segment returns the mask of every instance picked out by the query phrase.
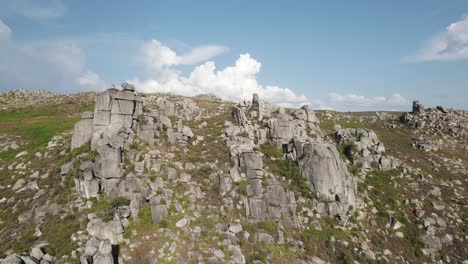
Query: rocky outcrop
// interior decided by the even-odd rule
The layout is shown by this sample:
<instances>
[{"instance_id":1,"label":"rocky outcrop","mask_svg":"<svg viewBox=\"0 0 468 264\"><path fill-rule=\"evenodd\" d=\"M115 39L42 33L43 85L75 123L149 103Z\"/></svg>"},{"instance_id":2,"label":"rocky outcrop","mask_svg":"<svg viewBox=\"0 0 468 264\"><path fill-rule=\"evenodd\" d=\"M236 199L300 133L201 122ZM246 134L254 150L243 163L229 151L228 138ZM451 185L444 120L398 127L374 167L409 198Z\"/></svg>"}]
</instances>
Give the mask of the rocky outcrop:
<instances>
[{"instance_id":1,"label":"rocky outcrop","mask_svg":"<svg viewBox=\"0 0 468 264\"><path fill-rule=\"evenodd\" d=\"M374 131L363 128L341 128L338 124L332 132L332 134L339 144L342 144L345 153L350 159L353 164L360 166L362 172L364 172L373 169L379 169L383 170L396 168L398 164L396 160L385 155L385 147L382 142L380 142Z\"/></svg>"},{"instance_id":2,"label":"rocky outcrop","mask_svg":"<svg viewBox=\"0 0 468 264\"><path fill-rule=\"evenodd\" d=\"M315 141L319 142L323 141L319 126L319 122L313 111L306 106L304 106L299 109L293 109L291 115L287 114L285 109L281 108L275 113L274 113L272 118L268 119L265 123L272 141L276 144L277 147L282 149L287 152L291 151L286 149L288 145L294 137L310 138Z\"/></svg>"},{"instance_id":3,"label":"rocky outcrop","mask_svg":"<svg viewBox=\"0 0 468 264\"><path fill-rule=\"evenodd\" d=\"M297 159L303 177L307 180L310 190L316 193L319 202L324 203L318 205L318 209L319 213L328 213L332 215L338 215L346 213L355 206L356 202L355 196L356 190L356 183L352 175L349 173L345 164L341 159L339 154L335 146L331 144L317 143L304 143L299 142L295 142L295 147L298 152Z\"/></svg>"},{"instance_id":4,"label":"rocky outcrop","mask_svg":"<svg viewBox=\"0 0 468 264\"><path fill-rule=\"evenodd\" d=\"M101 241L95 238L91 238L91 239L87 241L84 253L81 255L80 260L81 264L112 264L116 263L114 260L113 251L113 247L109 240L105 240Z\"/></svg>"},{"instance_id":5,"label":"rocky outcrop","mask_svg":"<svg viewBox=\"0 0 468 264\"><path fill-rule=\"evenodd\" d=\"M249 102L245 102L245 106L250 107L251 113L251 117L256 119L260 121L264 119L265 118L270 118L273 112L277 110L278 108L277 106L266 101L260 99L258 95L259 94L254 93L253 96L250 106Z\"/></svg>"},{"instance_id":6,"label":"rocky outcrop","mask_svg":"<svg viewBox=\"0 0 468 264\"><path fill-rule=\"evenodd\" d=\"M131 140L125 142L127 138L121 132L130 134L130 132L136 133L138 126L138 119L143 113L143 99L135 94L135 86L125 83L121 85L123 90L118 90L114 88L109 89L97 96L96 101L93 123L94 125L92 143L92 149L105 145L106 140L115 145L120 145L124 147L125 143L130 144ZM117 135L118 135L124 138L117 138L112 138Z\"/></svg>"},{"instance_id":7,"label":"rocky outcrop","mask_svg":"<svg viewBox=\"0 0 468 264\"><path fill-rule=\"evenodd\" d=\"M292 115L296 119L304 121L307 125L308 128L313 130L316 131L320 131L320 127L319 126L320 122L316 116L314 111L309 108L308 105L305 105L298 109L293 110Z\"/></svg>"},{"instance_id":8,"label":"rocky outcrop","mask_svg":"<svg viewBox=\"0 0 468 264\"><path fill-rule=\"evenodd\" d=\"M316 117L314 112L306 106L288 111L282 108L271 114L271 119L263 120L263 124L267 127L267 132L260 144L266 143L266 138L270 138L277 148L285 152L285 157L293 159L298 164L301 175L305 178L310 190L317 195L317 211L322 214L337 215L344 219L347 213L355 207L356 184L354 178L350 175L335 146L323 143L323 138L319 126L319 121ZM244 102L239 103L233 110L233 117L240 126L230 126L225 129L225 134L230 151L231 162L230 177L232 181L248 180L244 204L247 217L254 219L285 219L284 224L289 227L294 226L295 198L293 192L286 192L273 177L265 178L266 173L263 169L261 153L252 149L259 138L255 136L260 129L256 126L255 122L247 119L245 111L249 110L254 112L261 108L261 102L255 94L251 105ZM239 136L244 130L246 135L246 140ZM222 185L229 186L224 179ZM230 188L224 187L223 190Z\"/></svg>"},{"instance_id":9,"label":"rocky outcrop","mask_svg":"<svg viewBox=\"0 0 468 264\"><path fill-rule=\"evenodd\" d=\"M179 99L181 98L174 99L173 97L165 95L159 96L150 96L146 98L146 103L152 108L161 115L169 117L173 116L182 119L187 120L191 120L196 117L200 114L200 110L196 103L192 99L186 98Z\"/></svg>"},{"instance_id":10,"label":"rocky outcrop","mask_svg":"<svg viewBox=\"0 0 468 264\"><path fill-rule=\"evenodd\" d=\"M417 101L414 100L412 112L403 114L400 118L401 122L411 128L415 129L417 133L428 135L450 136L457 138L466 138L468 125L468 111L448 109L440 106L433 108L424 108L424 106Z\"/></svg>"},{"instance_id":11,"label":"rocky outcrop","mask_svg":"<svg viewBox=\"0 0 468 264\"><path fill-rule=\"evenodd\" d=\"M168 141L173 144L177 143L178 145L183 146L187 145L189 140L190 139L194 137L194 135L192 131L189 127L182 124L182 120L179 120L176 127L176 131L175 131L171 128L167 130Z\"/></svg>"},{"instance_id":12,"label":"rocky outcrop","mask_svg":"<svg viewBox=\"0 0 468 264\"><path fill-rule=\"evenodd\" d=\"M143 113L143 102L142 98L135 94L135 87L127 83L123 83L121 89L111 88L100 94L96 97L96 101L94 113L86 112L82 114L82 120L76 123L72 139L72 148L77 148L91 140L91 149L96 151L95 163L88 162L81 165L80 169L83 174L83 178L75 178L75 184L78 190L85 198L96 197L101 191L111 196L118 196L120 191L120 184L125 181L124 176L125 171L123 165L124 159L123 154L123 150L128 148L135 138L139 127L140 119Z\"/></svg>"},{"instance_id":13,"label":"rocky outcrop","mask_svg":"<svg viewBox=\"0 0 468 264\"><path fill-rule=\"evenodd\" d=\"M291 228L296 225L294 217L295 211L295 197L293 192L286 192L283 188L271 175L267 175L263 168L262 154L246 145L239 145L230 147L231 166L230 175L233 182L248 181L245 191L245 196L243 201L246 213L246 217L256 220L264 220L268 219L282 221L286 227Z\"/></svg>"}]
</instances>

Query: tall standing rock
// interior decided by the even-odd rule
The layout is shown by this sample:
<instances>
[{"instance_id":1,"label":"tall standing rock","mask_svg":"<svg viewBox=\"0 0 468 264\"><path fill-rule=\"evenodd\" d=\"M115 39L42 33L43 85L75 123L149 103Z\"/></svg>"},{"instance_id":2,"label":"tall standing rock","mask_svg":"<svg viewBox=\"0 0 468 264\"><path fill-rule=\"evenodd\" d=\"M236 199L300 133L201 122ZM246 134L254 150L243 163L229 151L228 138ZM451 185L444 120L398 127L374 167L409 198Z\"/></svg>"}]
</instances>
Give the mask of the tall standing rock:
<instances>
[{"instance_id":1,"label":"tall standing rock","mask_svg":"<svg viewBox=\"0 0 468 264\"><path fill-rule=\"evenodd\" d=\"M72 139L72 148L79 147L91 139L91 149L97 152L94 169L94 173L88 173L86 179L78 179L76 184L79 188L80 192L85 196L96 196L96 190L102 190L108 195L115 196L119 195L120 190L119 185L124 181L123 154L123 150L129 147L135 137L137 131L139 126L139 118L143 113L143 99L135 93L135 86L123 82L121 90L115 88L111 88L100 94L96 98L94 113L83 112L82 119L76 124ZM99 182L98 186L95 181Z\"/></svg>"}]
</instances>

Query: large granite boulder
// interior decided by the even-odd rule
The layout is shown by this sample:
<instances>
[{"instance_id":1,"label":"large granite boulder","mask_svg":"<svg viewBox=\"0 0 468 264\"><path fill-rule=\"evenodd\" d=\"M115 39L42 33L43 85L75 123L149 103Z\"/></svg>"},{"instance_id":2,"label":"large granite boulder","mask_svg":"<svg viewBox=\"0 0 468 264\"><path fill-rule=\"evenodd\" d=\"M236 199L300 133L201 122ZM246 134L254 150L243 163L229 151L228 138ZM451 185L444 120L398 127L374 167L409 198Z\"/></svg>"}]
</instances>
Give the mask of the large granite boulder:
<instances>
[{"instance_id":1,"label":"large granite boulder","mask_svg":"<svg viewBox=\"0 0 468 264\"><path fill-rule=\"evenodd\" d=\"M80 260L81 264L113 264L115 263L113 255L113 250L112 245L109 240L105 240L101 241L93 237L87 242L84 253L81 255Z\"/></svg>"},{"instance_id":2,"label":"large granite boulder","mask_svg":"<svg viewBox=\"0 0 468 264\"><path fill-rule=\"evenodd\" d=\"M302 175L308 182L310 190L316 193L320 202L338 203L345 206L344 210L355 206L355 201L356 183L353 177L348 171L346 165L341 159L335 145L320 143L307 143L302 146L301 154L298 158L298 162Z\"/></svg>"}]
</instances>

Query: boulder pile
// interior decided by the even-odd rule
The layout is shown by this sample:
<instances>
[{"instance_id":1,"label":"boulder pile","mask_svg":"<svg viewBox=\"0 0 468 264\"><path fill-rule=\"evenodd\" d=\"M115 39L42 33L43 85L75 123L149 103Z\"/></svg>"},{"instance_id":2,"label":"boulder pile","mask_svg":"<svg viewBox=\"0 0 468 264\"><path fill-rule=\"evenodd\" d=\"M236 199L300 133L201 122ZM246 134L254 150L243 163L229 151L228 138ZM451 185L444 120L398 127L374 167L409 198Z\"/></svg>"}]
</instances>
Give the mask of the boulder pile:
<instances>
[{"instance_id":1,"label":"boulder pile","mask_svg":"<svg viewBox=\"0 0 468 264\"><path fill-rule=\"evenodd\" d=\"M332 134L337 142L343 146L345 154L348 156L353 164L361 166L361 171L364 172L373 169L378 169L383 170L395 168L398 166L397 161L391 157L388 157L385 153L385 147L382 142L380 142L375 132L371 130L363 128L342 128L337 124L332 132Z\"/></svg>"},{"instance_id":2,"label":"boulder pile","mask_svg":"<svg viewBox=\"0 0 468 264\"><path fill-rule=\"evenodd\" d=\"M424 108L424 106L417 101L413 101L413 105L412 112L406 113L400 117L400 121L407 126L416 130L416 133L428 135L447 136L458 138L464 138L467 136L468 120L468 111L462 110L447 109L441 106L438 106L434 108Z\"/></svg>"}]
</instances>

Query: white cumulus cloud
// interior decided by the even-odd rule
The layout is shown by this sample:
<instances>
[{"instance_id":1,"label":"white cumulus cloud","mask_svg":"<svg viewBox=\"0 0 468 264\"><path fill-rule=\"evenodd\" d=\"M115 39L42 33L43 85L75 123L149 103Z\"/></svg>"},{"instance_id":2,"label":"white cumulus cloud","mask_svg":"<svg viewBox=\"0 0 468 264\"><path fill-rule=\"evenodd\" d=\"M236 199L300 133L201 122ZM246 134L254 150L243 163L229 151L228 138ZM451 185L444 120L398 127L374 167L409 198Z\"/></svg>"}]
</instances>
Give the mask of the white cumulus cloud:
<instances>
[{"instance_id":1,"label":"white cumulus cloud","mask_svg":"<svg viewBox=\"0 0 468 264\"><path fill-rule=\"evenodd\" d=\"M60 17L66 12L66 8L61 0L1 0L0 15L6 16L10 16L14 15L21 16L32 19L50 19Z\"/></svg>"},{"instance_id":2,"label":"white cumulus cloud","mask_svg":"<svg viewBox=\"0 0 468 264\"><path fill-rule=\"evenodd\" d=\"M85 87L91 88L99 90L103 90L106 86L107 85L99 76L99 75L94 72L88 69L85 73L78 78L78 82L80 86Z\"/></svg>"},{"instance_id":3,"label":"white cumulus cloud","mask_svg":"<svg viewBox=\"0 0 468 264\"><path fill-rule=\"evenodd\" d=\"M194 64L226 51L228 49L221 46L202 46L180 56L176 54L173 50L156 40L152 40L142 45L142 55L148 59L144 61L147 68L152 71L152 75L146 78L136 77L129 81L134 83L140 91L147 92L168 92L190 96L205 93L210 93L227 100L237 101L247 99L251 99L253 93L258 93L260 97L274 103L286 106L297 106L308 103L308 99L303 95L299 95L289 89L271 85L262 85L257 82L257 75L260 71L261 67L261 63L252 58L249 54L241 54L234 64L223 69L218 70L213 61L208 61L198 66L187 76L182 76L180 72L173 66L185 64Z\"/></svg>"},{"instance_id":4,"label":"white cumulus cloud","mask_svg":"<svg viewBox=\"0 0 468 264\"><path fill-rule=\"evenodd\" d=\"M468 59L468 15L465 15L462 19L447 26L445 31L434 36L427 42L419 52L404 59L410 62L437 61L450 61Z\"/></svg>"},{"instance_id":5,"label":"white cumulus cloud","mask_svg":"<svg viewBox=\"0 0 468 264\"><path fill-rule=\"evenodd\" d=\"M179 55L174 51L157 40L154 39L147 42L142 45L142 59L148 69L155 72L158 72L165 68L177 65L193 65L202 62L227 51L227 48L223 46L213 45L208 45L197 47L184 54Z\"/></svg>"}]
</instances>

